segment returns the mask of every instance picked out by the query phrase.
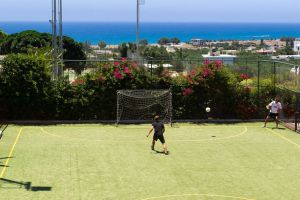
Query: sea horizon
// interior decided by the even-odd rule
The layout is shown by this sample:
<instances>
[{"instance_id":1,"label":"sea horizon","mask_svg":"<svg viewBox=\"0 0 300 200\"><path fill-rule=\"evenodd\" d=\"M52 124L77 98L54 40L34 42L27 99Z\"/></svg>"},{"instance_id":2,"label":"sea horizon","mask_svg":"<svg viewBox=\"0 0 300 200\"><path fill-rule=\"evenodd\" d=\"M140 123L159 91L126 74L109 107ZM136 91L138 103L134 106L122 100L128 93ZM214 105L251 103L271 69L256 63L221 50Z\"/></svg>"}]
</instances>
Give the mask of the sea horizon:
<instances>
[{"instance_id":1,"label":"sea horizon","mask_svg":"<svg viewBox=\"0 0 300 200\"><path fill-rule=\"evenodd\" d=\"M179 38L183 42L187 42L194 38L198 38L206 40L249 40L272 39L278 39L284 37L300 37L300 23L268 22L142 22L140 25L140 39L147 39L148 43L152 44L158 42L159 38L166 37L170 38L175 37ZM136 42L136 22L99 22L89 21L83 22L67 21L63 23L63 34L71 37L80 42L89 42L93 45L97 45L99 41L104 41L108 44L116 45L125 42ZM35 30L41 32L51 33L51 25L49 22L39 21L10 21L8 22L0 21L0 29L10 34L16 33L26 30Z\"/></svg>"}]
</instances>

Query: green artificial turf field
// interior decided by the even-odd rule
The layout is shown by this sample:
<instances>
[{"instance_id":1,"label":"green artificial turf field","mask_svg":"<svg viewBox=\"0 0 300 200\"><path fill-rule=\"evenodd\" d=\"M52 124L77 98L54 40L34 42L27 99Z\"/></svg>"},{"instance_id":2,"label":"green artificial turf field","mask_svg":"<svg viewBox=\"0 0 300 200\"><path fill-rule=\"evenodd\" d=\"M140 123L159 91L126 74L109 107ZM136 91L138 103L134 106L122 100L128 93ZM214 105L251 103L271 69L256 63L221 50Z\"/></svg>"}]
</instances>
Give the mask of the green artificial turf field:
<instances>
[{"instance_id":1,"label":"green artificial turf field","mask_svg":"<svg viewBox=\"0 0 300 200\"><path fill-rule=\"evenodd\" d=\"M97 200L204 200L296 200L300 199L300 135L286 129L272 129L273 123L268 124L269 128L261 128L262 123L247 123L243 124L218 125L210 124L178 124L175 129L167 126L165 136L171 155L166 155L150 150L151 138L146 138L150 125L122 125L118 127L107 125L69 125L47 126L8 126L0 143L0 200L28 199L32 200L39 199L51 200L56 199L84 200L88 199ZM156 150L161 151L163 146L157 142Z\"/></svg>"}]
</instances>

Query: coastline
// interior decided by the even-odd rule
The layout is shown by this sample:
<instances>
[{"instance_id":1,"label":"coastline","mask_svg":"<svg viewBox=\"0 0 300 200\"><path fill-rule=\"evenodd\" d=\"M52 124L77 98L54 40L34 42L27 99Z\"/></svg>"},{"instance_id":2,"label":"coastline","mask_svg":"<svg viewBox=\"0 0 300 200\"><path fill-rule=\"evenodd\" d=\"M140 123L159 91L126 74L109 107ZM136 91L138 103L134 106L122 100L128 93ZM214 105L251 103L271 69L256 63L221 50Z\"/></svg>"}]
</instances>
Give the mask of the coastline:
<instances>
[{"instance_id":1,"label":"coastline","mask_svg":"<svg viewBox=\"0 0 300 200\"><path fill-rule=\"evenodd\" d=\"M156 44L159 38L166 37L171 38L176 37L185 43L195 38L206 40L219 41L249 41L278 39L284 37L291 37L300 38L300 23L212 23L206 22L196 23L192 22L188 23L180 22L176 23L154 22L146 22L140 24L140 39L147 39L149 44ZM135 42L135 23L131 22L64 22L63 27L63 34L73 38L77 41L82 42L88 41L93 45L97 45L99 41L104 41L108 44L113 45L117 45L126 42ZM51 33L51 27L49 22L0 22L0 29L1 29L10 34L27 30L35 30L41 32Z\"/></svg>"}]
</instances>

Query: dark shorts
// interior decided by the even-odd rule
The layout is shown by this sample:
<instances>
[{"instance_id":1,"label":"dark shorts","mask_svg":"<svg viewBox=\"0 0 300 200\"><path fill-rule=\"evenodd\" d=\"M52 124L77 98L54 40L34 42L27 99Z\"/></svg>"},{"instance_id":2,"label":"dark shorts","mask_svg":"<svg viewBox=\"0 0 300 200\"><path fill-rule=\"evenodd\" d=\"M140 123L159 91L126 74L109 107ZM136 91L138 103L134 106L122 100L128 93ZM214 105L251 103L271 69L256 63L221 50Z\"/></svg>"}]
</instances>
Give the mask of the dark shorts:
<instances>
[{"instance_id":1,"label":"dark shorts","mask_svg":"<svg viewBox=\"0 0 300 200\"><path fill-rule=\"evenodd\" d=\"M154 134L153 139L153 140L158 141L156 140L160 140L160 141L163 145L165 142L164 136L162 135Z\"/></svg>"},{"instance_id":2,"label":"dark shorts","mask_svg":"<svg viewBox=\"0 0 300 200\"><path fill-rule=\"evenodd\" d=\"M276 119L277 116L278 118L278 113L270 113L267 115L271 118Z\"/></svg>"}]
</instances>

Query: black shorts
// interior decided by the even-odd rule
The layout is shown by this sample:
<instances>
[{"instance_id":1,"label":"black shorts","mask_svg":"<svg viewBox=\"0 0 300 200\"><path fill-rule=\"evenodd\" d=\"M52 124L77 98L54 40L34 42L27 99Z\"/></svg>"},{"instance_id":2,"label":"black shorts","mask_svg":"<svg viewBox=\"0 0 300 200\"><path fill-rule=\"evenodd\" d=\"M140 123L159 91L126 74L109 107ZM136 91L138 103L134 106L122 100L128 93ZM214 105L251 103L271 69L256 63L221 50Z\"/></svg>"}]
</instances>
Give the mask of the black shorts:
<instances>
[{"instance_id":1,"label":"black shorts","mask_svg":"<svg viewBox=\"0 0 300 200\"><path fill-rule=\"evenodd\" d=\"M278 113L270 113L268 115L270 118L277 119L275 118L279 116Z\"/></svg>"},{"instance_id":2,"label":"black shorts","mask_svg":"<svg viewBox=\"0 0 300 200\"><path fill-rule=\"evenodd\" d=\"M164 136L162 135L154 134L153 136L153 140L158 141L156 140L160 140L160 141L163 145L165 142Z\"/></svg>"}]
</instances>

